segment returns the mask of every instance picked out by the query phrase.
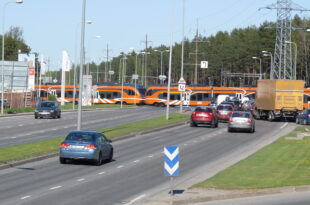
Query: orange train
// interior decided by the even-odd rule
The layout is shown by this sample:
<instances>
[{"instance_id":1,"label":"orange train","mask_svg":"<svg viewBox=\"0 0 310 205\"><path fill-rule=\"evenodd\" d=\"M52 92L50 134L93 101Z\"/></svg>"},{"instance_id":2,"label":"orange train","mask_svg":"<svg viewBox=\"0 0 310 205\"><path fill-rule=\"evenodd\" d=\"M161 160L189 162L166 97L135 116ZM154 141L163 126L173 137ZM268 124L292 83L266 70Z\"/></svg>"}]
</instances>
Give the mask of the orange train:
<instances>
[{"instance_id":1,"label":"orange train","mask_svg":"<svg viewBox=\"0 0 310 205\"><path fill-rule=\"evenodd\" d=\"M232 96L239 95L243 95L248 97L251 99L255 98L256 87L210 87L201 85L187 85L184 94L184 99L183 104L186 105L196 106L201 105L207 105L211 104L212 100L216 99L218 95L228 95ZM167 103L167 85L157 85L153 86L147 87L145 99L145 104L150 105L161 106L165 106ZM180 105L181 101L180 100L180 93L176 84L175 86L171 86L170 100L169 103L170 105L175 106ZM304 108L310 108L310 88L305 88L304 93Z\"/></svg>"},{"instance_id":2,"label":"orange train","mask_svg":"<svg viewBox=\"0 0 310 205\"><path fill-rule=\"evenodd\" d=\"M105 104L116 104L122 101L126 104L144 104L144 97L145 89L141 85L125 84L123 86L118 84L103 84L99 85L93 86L92 97L91 99L92 103ZM49 94L54 95L59 103L61 100L61 85L57 84L58 85L49 84L45 85L37 86L35 88L36 91L40 90L40 100L47 100ZM64 102L74 102L72 101L78 102L79 92L79 86L76 86L76 96L74 101L74 85L65 85L65 95Z\"/></svg>"}]
</instances>

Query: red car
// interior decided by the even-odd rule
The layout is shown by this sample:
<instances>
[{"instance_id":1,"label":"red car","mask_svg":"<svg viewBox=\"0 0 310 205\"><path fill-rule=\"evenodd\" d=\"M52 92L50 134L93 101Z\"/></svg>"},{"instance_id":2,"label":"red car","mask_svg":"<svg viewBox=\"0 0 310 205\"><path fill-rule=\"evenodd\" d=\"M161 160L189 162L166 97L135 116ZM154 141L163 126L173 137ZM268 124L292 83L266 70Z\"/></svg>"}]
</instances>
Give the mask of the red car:
<instances>
[{"instance_id":1,"label":"red car","mask_svg":"<svg viewBox=\"0 0 310 205\"><path fill-rule=\"evenodd\" d=\"M204 106L200 106L202 107L197 107L193 113L192 112L190 125L191 127L195 127L199 124L206 124L211 125L212 128L218 127L218 120L216 112L213 108Z\"/></svg>"},{"instance_id":2,"label":"red car","mask_svg":"<svg viewBox=\"0 0 310 205\"><path fill-rule=\"evenodd\" d=\"M232 106L227 104L223 105L225 104L220 104L217 108L217 116L220 121L228 121L230 117L234 110Z\"/></svg>"}]
</instances>

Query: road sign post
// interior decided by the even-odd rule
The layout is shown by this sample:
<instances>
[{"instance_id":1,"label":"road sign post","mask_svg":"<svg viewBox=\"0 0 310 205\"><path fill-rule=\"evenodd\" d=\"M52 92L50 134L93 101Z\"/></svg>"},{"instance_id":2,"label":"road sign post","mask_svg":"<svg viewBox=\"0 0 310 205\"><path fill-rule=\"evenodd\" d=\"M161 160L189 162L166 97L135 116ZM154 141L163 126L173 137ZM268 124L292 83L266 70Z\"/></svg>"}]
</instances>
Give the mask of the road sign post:
<instances>
[{"instance_id":1,"label":"road sign post","mask_svg":"<svg viewBox=\"0 0 310 205\"><path fill-rule=\"evenodd\" d=\"M180 113L184 112L183 111L183 92L185 92L186 86L186 82L182 76L178 82L178 89L181 93L180 98Z\"/></svg>"},{"instance_id":2,"label":"road sign post","mask_svg":"<svg viewBox=\"0 0 310 205\"><path fill-rule=\"evenodd\" d=\"M173 176L178 176L179 174L179 147L177 146L168 146L164 147L164 171L166 176L170 176L171 178L170 177L171 192L170 190L171 198L171 204L173 204L173 196L174 192L173 183Z\"/></svg>"}]
</instances>

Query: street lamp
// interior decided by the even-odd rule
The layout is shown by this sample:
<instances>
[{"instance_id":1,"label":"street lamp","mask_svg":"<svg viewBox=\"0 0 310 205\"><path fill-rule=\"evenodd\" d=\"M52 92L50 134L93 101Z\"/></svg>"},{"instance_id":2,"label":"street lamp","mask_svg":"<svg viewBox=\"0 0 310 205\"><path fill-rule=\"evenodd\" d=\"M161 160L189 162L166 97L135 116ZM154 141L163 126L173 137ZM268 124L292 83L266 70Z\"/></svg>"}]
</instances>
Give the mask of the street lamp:
<instances>
[{"instance_id":1,"label":"street lamp","mask_svg":"<svg viewBox=\"0 0 310 205\"><path fill-rule=\"evenodd\" d=\"M85 48L84 44L85 34L85 23L82 23L81 30L81 36L80 55L80 64L79 83L79 96L78 113L77 126L77 130L81 130L81 122L82 112L81 114L82 103L83 83L83 69L85 54ZM86 4L86 0L83 0L82 9L82 18L81 22L85 22Z\"/></svg>"},{"instance_id":2,"label":"street lamp","mask_svg":"<svg viewBox=\"0 0 310 205\"><path fill-rule=\"evenodd\" d=\"M160 76L161 84L163 82L162 79L164 79L163 72L163 53L165 52L169 52L169 50L161 50L163 51L159 50L153 50L156 52L160 52L161 56L161 69Z\"/></svg>"},{"instance_id":3,"label":"street lamp","mask_svg":"<svg viewBox=\"0 0 310 205\"><path fill-rule=\"evenodd\" d=\"M5 4L3 8L3 12L2 27L2 63L1 68L2 72L1 77L2 81L2 85L1 98L2 99L1 104L1 115L3 115L4 105L4 73L4 51L5 53L4 48L5 39L4 41L5 35L5 10L8 4L13 3L15 3L19 4L23 3L23 0L15 0L15 2L14 1L10 1Z\"/></svg>"},{"instance_id":4,"label":"street lamp","mask_svg":"<svg viewBox=\"0 0 310 205\"><path fill-rule=\"evenodd\" d=\"M273 74L274 70L273 65L273 57L272 53L264 50L263 52L262 50L263 56L270 56L270 79L273 79Z\"/></svg>"},{"instance_id":5,"label":"street lamp","mask_svg":"<svg viewBox=\"0 0 310 205\"><path fill-rule=\"evenodd\" d=\"M80 25L80 23L78 23L76 27L75 36L75 56L74 71L74 85L73 98L72 105L73 103L72 107L73 105L72 109L75 110L75 106L76 94L76 80L77 76L76 78L77 61L77 35L78 29ZM87 20L83 23L88 24L92 24L92 21L91 20Z\"/></svg>"},{"instance_id":6,"label":"street lamp","mask_svg":"<svg viewBox=\"0 0 310 205\"><path fill-rule=\"evenodd\" d=\"M294 44L295 48L295 57L294 64L294 68L293 72L294 72L292 76L294 76L294 80L296 80L296 71L297 57L297 44L291 41L285 41L285 43L290 44Z\"/></svg>"},{"instance_id":7,"label":"street lamp","mask_svg":"<svg viewBox=\"0 0 310 205\"><path fill-rule=\"evenodd\" d=\"M261 81L262 77L261 66L262 66L261 62L261 58L257 57L253 57L251 58L255 60L258 59L260 63L260 78L259 78Z\"/></svg>"}]
</instances>

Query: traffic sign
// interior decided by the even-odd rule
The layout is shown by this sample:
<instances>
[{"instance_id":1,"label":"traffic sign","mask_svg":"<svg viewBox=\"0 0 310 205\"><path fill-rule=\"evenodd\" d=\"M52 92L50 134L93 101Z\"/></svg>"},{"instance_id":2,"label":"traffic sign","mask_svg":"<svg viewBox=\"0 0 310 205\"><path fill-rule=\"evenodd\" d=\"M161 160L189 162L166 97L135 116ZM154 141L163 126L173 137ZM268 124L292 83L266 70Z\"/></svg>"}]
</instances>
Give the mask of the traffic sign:
<instances>
[{"instance_id":1,"label":"traffic sign","mask_svg":"<svg viewBox=\"0 0 310 205\"><path fill-rule=\"evenodd\" d=\"M139 75L137 74L132 74L132 78L133 80L137 80L139 77Z\"/></svg>"},{"instance_id":2,"label":"traffic sign","mask_svg":"<svg viewBox=\"0 0 310 205\"><path fill-rule=\"evenodd\" d=\"M205 68L204 69L208 68L208 61L201 61L201 68Z\"/></svg>"},{"instance_id":3,"label":"traffic sign","mask_svg":"<svg viewBox=\"0 0 310 205\"><path fill-rule=\"evenodd\" d=\"M186 82L182 76L178 82L178 84L186 84Z\"/></svg>"},{"instance_id":4,"label":"traffic sign","mask_svg":"<svg viewBox=\"0 0 310 205\"><path fill-rule=\"evenodd\" d=\"M185 91L186 85L184 84L178 84L178 91L183 92Z\"/></svg>"},{"instance_id":5,"label":"traffic sign","mask_svg":"<svg viewBox=\"0 0 310 205\"><path fill-rule=\"evenodd\" d=\"M164 171L166 176L178 176L179 174L179 147L177 146L168 146L164 147Z\"/></svg>"}]
</instances>

